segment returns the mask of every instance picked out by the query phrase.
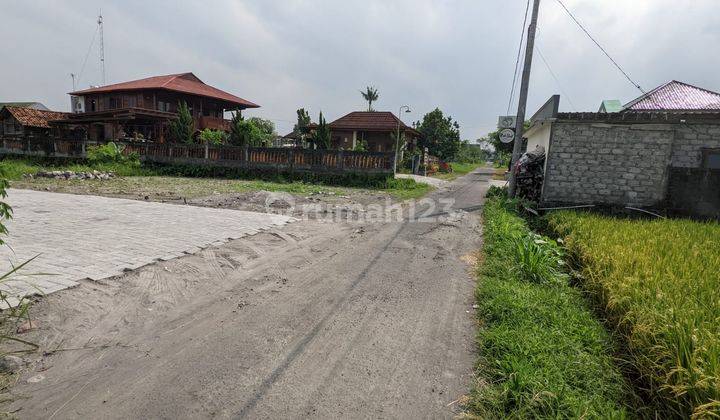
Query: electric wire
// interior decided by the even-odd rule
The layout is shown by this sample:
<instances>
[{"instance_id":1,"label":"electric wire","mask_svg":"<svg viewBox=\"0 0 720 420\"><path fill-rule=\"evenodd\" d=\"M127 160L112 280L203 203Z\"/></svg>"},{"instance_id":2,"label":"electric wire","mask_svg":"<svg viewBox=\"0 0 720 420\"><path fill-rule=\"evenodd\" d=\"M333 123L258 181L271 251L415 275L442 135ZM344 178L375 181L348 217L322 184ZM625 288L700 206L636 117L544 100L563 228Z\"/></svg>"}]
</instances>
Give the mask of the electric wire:
<instances>
[{"instance_id":1,"label":"electric wire","mask_svg":"<svg viewBox=\"0 0 720 420\"><path fill-rule=\"evenodd\" d=\"M639 84L634 81L629 75L610 55L599 43L585 28L565 5L562 0L556 0L564 10L570 17L578 26L588 37L603 53L624 76L629 82L644 94L646 93Z\"/></svg>"},{"instance_id":2,"label":"electric wire","mask_svg":"<svg viewBox=\"0 0 720 420\"><path fill-rule=\"evenodd\" d=\"M523 23L522 26L520 42L519 42L517 55L513 77L510 95L506 114L509 114L511 107L514 95L517 80L519 65L526 28L528 13L530 4L530 0L527 0Z\"/></svg>"},{"instance_id":3,"label":"electric wire","mask_svg":"<svg viewBox=\"0 0 720 420\"><path fill-rule=\"evenodd\" d=\"M570 97L567 93L563 88L558 78L552 69L544 55L543 54L538 44L536 49L540 57L543 62L562 93L567 99L573 110L577 112L577 108L574 104Z\"/></svg>"},{"instance_id":4,"label":"electric wire","mask_svg":"<svg viewBox=\"0 0 720 420\"><path fill-rule=\"evenodd\" d=\"M78 75L77 84L79 86L80 86L80 82L83 73L90 53L94 44L97 35L99 31L99 27L97 27L94 33L89 47L85 57L80 71Z\"/></svg>"}]
</instances>

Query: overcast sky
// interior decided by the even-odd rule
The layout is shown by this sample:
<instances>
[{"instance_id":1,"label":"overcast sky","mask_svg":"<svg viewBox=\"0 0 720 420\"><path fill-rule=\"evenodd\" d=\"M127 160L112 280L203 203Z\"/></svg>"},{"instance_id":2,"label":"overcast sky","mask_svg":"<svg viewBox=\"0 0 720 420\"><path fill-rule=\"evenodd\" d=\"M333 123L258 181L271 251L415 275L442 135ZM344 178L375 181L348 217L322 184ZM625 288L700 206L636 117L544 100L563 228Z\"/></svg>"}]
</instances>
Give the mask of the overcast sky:
<instances>
[{"instance_id":1,"label":"overcast sky","mask_svg":"<svg viewBox=\"0 0 720 420\"><path fill-rule=\"evenodd\" d=\"M377 87L381 96L374 108L396 112L401 105L410 105L412 113L401 116L408 124L437 107L460 122L462 138L475 139L494 129L498 116L506 112L526 0L290 1L3 1L0 52L0 101L39 101L56 110L69 110L70 73L79 74L95 32L98 11L101 7L106 25L104 29L107 84L151 76L191 71L207 83L261 105L261 109L246 111L246 115L273 119L281 135L291 130L297 108L308 108L314 121L321 109L329 121L365 106L359 90L370 84ZM639 84L648 90L673 78L713 90L720 90L720 55L715 53L720 43L720 0L565 0L566 5ZM536 51L531 81L528 111L530 115L552 94L561 93L561 111L596 111L602 99L618 99L627 102L640 94L562 11L556 0L542 0L537 45L558 79L557 83ZM78 89L101 83L97 37L81 76Z\"/></svg>"}]
</instances>

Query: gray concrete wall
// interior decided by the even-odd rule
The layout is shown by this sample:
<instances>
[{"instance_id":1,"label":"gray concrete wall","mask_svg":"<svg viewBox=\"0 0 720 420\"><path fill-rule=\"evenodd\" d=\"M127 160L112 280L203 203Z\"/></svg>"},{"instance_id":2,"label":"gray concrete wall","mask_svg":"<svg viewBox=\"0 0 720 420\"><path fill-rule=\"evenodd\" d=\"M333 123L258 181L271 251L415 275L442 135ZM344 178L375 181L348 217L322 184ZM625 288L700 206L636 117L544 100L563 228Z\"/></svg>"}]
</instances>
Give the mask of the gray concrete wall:
<instances>
[{"instance_id":1,"label":"gray concrete wall","mask_svg":"<svg viewBox=\"0 0 720 420\"><path fill-rule=\"evenodd\" d=\"M576 203L651 206L659 204L665 197L669 162L671 158L674 135L674 127L670 124L608 124L593 122L556 121L553 125L553 134L549 148L542 199L543 203Z\"/></svg>"},{"instance_id":2,"label":"gray concrete wall","mask_svg":"<svg viewBox=\"0 0 720 420\"><path fill-rule=\"evenodd\" d=\"M676 134L673 149L671 166L681 168L699 168L702 161L702 154L701 150L704 148L720 148L720 124L678 124L675 128Z\"/></svg>"}]
</instances>

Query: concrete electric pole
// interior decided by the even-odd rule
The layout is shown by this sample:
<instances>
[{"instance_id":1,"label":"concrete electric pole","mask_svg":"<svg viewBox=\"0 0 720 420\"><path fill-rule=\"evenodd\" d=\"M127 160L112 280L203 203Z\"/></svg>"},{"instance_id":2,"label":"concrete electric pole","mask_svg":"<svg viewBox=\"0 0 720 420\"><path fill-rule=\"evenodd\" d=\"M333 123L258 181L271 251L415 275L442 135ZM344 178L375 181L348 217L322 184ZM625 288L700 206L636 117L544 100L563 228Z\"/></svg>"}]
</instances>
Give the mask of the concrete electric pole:
<instances>
[{"instance_id":1,"label":"concrete electric pole","mask_svg":"<svg viewBox=\"0 0 720 420\"><path fill-rule=\"evenodd\" d=\"M508 192L510 198L515 197L517 184L517 180L515 174L515 165L521 156L523 133L531 68L532 63L535 38L540 2L540 0L534 0L532 15L530 24L528 28L528 32L519 99L515 132Z\"/></svg>"}]
</instances>

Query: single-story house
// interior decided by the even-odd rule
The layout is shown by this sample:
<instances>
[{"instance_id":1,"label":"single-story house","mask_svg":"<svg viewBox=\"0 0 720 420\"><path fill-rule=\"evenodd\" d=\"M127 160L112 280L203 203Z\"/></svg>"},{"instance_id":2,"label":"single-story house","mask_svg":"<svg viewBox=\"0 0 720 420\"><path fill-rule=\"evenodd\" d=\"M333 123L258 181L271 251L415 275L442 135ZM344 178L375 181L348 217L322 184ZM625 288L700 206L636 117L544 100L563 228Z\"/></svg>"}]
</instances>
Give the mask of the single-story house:
<instances>
[{"instance_id":1,"label":"single-story house","mask_svg":"<svg viewBox=\"0 0 720 420\"><path fill-rule=\"evenodd\" d=\"M402 149L406 144L414 144L420 137L420 133L407 125L391 112L371 111L355 111L327 124L331 133L332 148L337 149L351 150L355 148L362 142L366 143L368 151L381 152L394 151L396 146L396 138L399 129Z\"/></svg>"},{"instance_id":2,"label":"single-story house","mask_svg":"<svg viewBox=\"0 0 720 420\"><path fill-rule=\"evenodd\" d=\"M191 72L152 77L71 92L72 113L57 124L83 125L90 140L107 140L129 138L141 138L145 140L162 142L166 140L168 123L177 117L179 103L183 102L187 104L194 121L196 130L211 129L229 131L229 121L223 118L225 112L259 107L259 105L206 84Z\"/></svg>"},{"instance_id":3,"label":"single-story house","mask_svg":"<svg viewBox=\"0 0 720 420\"><path fill-rule=\"evenodd\" d=\"M43 104L39 102L0 102L0 111L6 106L29 108L40 110L49 111L49 109Z\"/></svg>"},{"instance_id":4,"label":"single-story house","mask_svg":"<svg viewBox=\"0 0 720 420\"><path fill-rule=\"evenodd\" d=\"M0 136L7 137L46 137L52 134L58 135L58 129L51 126L51 121L60 120L66 117L67 113L39 109L28 107L11 106L7 105L0 109Z\"/></svg>"},{"instance_id":5,"label":"single-story house","mask_svg":"<svg viewBox=\"0 0 720 420\"><path fill-rule=\"evenodd\" d=\"M720 93L676 81L671 81L625 104L619 112L596 112L558 113L560 96L554 95L531 119L531 126L525 134L528 151L540 146L545 148L546 156L541 201L543 205L598 204L645 207L663 207L682 213L720 218Z\"/></svg>"}]
</instances>

